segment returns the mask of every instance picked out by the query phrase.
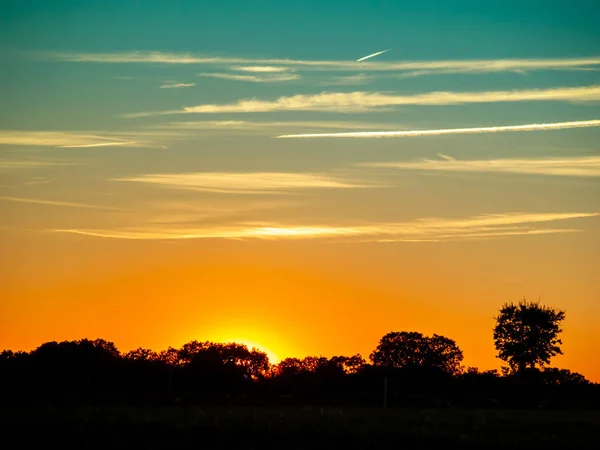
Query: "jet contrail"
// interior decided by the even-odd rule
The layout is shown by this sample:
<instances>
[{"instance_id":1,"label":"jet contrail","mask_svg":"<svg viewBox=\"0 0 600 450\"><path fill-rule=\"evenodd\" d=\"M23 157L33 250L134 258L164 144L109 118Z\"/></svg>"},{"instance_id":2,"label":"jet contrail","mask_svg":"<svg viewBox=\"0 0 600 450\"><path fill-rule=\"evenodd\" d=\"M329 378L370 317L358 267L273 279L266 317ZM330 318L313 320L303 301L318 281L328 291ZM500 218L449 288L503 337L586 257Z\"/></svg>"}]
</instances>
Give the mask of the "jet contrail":
<instances>
[{"instance_id":1,"label":"jet contrail","mask_svg":"<svg viewBox=\"0 0 600 450\"><path fill-rule=\"evenodd\" d=\"M434 135L461 134L470 134L519 131L537 131L574 128L596 127L600 127L600 120L590 120L586 121L577 121L553 123L532 124L489 127L442 129L419 130L397 131L354 132L330 133L281 135L276 138L317 138L330 137L353 138L370 138L393 137L410 137Z\"/></svg>"},{"instance_id":2,"label":"jet contrail","mask_svg":"<svg viewBox=\"0 0 600 450\"><path fill-rule=\"evenodd\" d=\"M358 62L374 57L387 52L391 50L392 49L388 49L368 55L357 60L357 62Z\"/></svg>"}]
</instances>

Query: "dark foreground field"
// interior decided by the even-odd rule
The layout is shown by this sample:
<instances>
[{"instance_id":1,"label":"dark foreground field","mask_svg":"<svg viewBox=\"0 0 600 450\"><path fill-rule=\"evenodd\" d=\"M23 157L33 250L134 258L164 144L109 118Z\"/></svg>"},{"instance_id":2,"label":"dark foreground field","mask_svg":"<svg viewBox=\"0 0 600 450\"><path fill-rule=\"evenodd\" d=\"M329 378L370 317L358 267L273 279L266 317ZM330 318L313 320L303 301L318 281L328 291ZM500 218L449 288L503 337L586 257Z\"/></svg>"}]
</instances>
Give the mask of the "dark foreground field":
<instances>
[{"instance_id":1,"label":"dark foreground field","mask_svg":"<svg viewBox=\"0 0 600 450\"><path fill-rule=\"evenodd\" d=\"M576 411L462 410L444 409L434 410L302 408L264 408L128 407L124 408L71 408L67 409L37 408L2 408L0 413L2 440L7 444L4 448L18 448L143 449L176 449L181 448L214 449L230 448L247 450L272 448L283 449L422 449L426 448L503 449L597 449L600 441L600 411Z\"/></svg>"}]
</instances>

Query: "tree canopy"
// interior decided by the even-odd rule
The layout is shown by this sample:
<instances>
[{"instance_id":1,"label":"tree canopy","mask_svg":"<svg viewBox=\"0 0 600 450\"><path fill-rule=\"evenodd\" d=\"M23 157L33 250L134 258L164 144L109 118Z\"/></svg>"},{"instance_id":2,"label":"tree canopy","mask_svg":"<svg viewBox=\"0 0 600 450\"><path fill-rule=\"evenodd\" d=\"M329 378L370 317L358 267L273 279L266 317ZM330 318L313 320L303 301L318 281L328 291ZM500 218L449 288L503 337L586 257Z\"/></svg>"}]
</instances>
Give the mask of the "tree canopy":
<instances>
[{"instance_id":1,"label":"tree canopy","mask_svg":"<svg viewBox=\"0 0 600 450\"><path fill-rule=\"evenodd\" d=\"M558 337L562 330L560 326L566 315L564 311L542 305L538 303L529 302L523 300L516 304L510 302L502 306L500 313L495 319L496 323L493 334L495 345L499 358L507 363L513 372L522 372L527 369L533 369L537 366L543 367L549 363L551 357L562 353L560 346L562 342Z\"/></svg>"},{"instance_id":2,"label":"tree canopy","mask_svg":"<svg viewBox=\"0 0 600 450\"><path fill-rule=\"evenodd\" d=\"M376 349L369 357L375 366L400 369L405 368L421 368L438 370L453 374L459 372L463 358L463 353L452 339L435 334L430 337L417 332L391 332L382 337Z\"/></svg>"},{"instance_id":3,"label":"tree canopy","mask_svg":"<svg viewBox=\"0 0 600 450\"><path fill-rule=\"evenodd\" d=\"M564 369L546 367L552 356L561 353L560 326L565 317L564 311L524 301L517 304L504 304L496 320L494 337L500 358L509 363L502 376L497 370L481 371L475 367L463 368L463 353L454 340L438 334L427 336L415 331L391 332L383 336L370 356L370 364L359 354L348 356L307 356L303 358L287 358L274 365L265 353L238 343L222 343L194 340L178 348L171 347L159 352L144 347L121 353L113 342L100 339L56 342L47 342L28 352L6 350L0 353L0 403L25 404L99 404L103 402L118 404L241 404L302 405L317 404L374 406L381 404L381 390L385 385L386 401L393 405L417 405L429 407L447 404L488 407L537 407L541 405L556 407L574 407L600 404L600 385L590 382L581 374Z\"/></svg>"}]
</instances>

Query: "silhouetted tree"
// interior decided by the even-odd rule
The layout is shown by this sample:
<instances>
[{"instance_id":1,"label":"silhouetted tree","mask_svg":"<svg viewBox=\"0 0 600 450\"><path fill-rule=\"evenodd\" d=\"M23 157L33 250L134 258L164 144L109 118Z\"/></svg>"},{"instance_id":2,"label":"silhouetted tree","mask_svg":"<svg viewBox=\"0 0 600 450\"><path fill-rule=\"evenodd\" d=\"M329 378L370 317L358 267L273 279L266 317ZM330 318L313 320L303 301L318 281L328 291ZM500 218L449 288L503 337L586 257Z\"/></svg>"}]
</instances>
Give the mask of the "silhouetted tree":
<instances>
[{"instance_id":1,"label":"silhouetted tree","mask_svg":"<svg viewBox=\"0 0 600 450\"><path fill-rule=\"evenodd\" d=\"M169 346L169 348L160 352L157 356L158 360L171 367L175 367L184 363L180 359L179 350Z\"/></svg>"},{"instance_id":2,"label":"silhouetted tree","mask_svg":"<svg viewBox=\"0 0 600 450\"><path fill-rule=\"evenodd\" d=\"M493 369L482 371L476 367L467 367L463 372L462 374L461 374L463 378L467 378L470 376L483 376L496 378L500 376L497 369Z\"/></svg>"},{"instance_id":3,"label":"silhouetted tree","mask_svg":"<svg viewBox=\"0 0 600 450\"><path fill-rule=\"evenodd\" d=\"M279 362L274 368L277 375L290 377L291 376L297 376L303 374L316 374L324 377L339 376L356 373L365 363L363 357L357 354L350 357L342 356L334 356L330 358L319 356L309 356L302 359L294 358L287 358Z\"/></svg>"},{"instance_id":4,"label":"silhouetted tree","mask_svg":"<svg viewBox=\"0 0 600 450\"><path fill-rule=\"evenodd\" d=\"M122 356L124 359L132 361L159 361L159 355L155 352L149 349L140 348L132 350Z\"/></svg>"},{"instance_id":5,"label":"silhouetted tree","mask_svg":"<svg viewBox=\"0 0 600 450\"><path fill-rule=\"evenodd\" d=\"M264 378L268 373L270 366L267 354L254 349L250 350L244 345L236 343L229 343L225 344L219 343L191 341L177 351L177 364L181 367L190 386L197 386L204 385L206 389L213 388L238 387L247 382Z\"/></svg>"},{"instance_id":6,"label":"silhouetted tree","mask_svg":"<svg viewBox=\"0 0 600 450\"><path fill-rule=\"evenodd\" d=\"M452 374L460 372L463 353L453 340L446 337L435 334L431 337L425 336L417 332L391 332L382 337L375 351L369 357L376 367L403 369L413 368L424 369L433 369Z\"/></svg>"},{"instance_id":7,"label":"silhouetted tree","mask_svg":"<svg viewBox=\"0 0 600 450\"><path fill-rule=\"evenodd\" d=\"M562 352L559 346L563 342L557 337L562 331L560 324L565 318L565 312L560 310L524 300L517 304L511 303L506 304L501 308L500 313L495 319L496 323L493 334L496 350L498 350L498 357L509 364L510 370L514 372L522 372L526 369L532 369L549 364L550 358Z\"/></svg>"},{"instance_id":8,"label":"silhouetted tree","mask_svg":"<svg viewBox=\"0 0 600 450\"><path fill-rule=\"evenodd\" d=\"M257 349L254 348L250 350L249 355L239 363L244 366L250 375L254 379L261 379L269 375L270 375L271 364L267 354Z\"/></svg>"},{"instance_id":9,"label":"silhouetted tree","mask_svg":"<svg viewBox=\"0 0 600 450\"><path fill-rule=\"evenodd\" d=\"M562 385L588 385L591 383L581 374L576 372L572 372L567 369L547 368L542 372L545 380L547 384Z\"/></svg>"},{"instance_id":10,"label":"silhouetted tree","mask_svg":"<svg viewBox=\"0 0 600 450\"><path fill-rule=\"evenodd\" d=\"M119 352L113 343L100 339L93 340L84 339L76 341L48 342L41 345L32 352L30 364L32 381L31 390L47 396L49 400L73 398L83 394L88 400L101 392L115 392L120 386L120 369L123 361Z\"/></svg>"},{"instance_id":11,"label":"silhouetted tree","mask_svg":"<svg viewBox=\"0 0 600 450\"><path fill-rule=\"evenodd\" d=\"M366 363L364 359L360 354L357 354L349 357L343 356L335 356L330 359L330 363L336 366L341 368L345 374L354 374L358 372Z\"/></svg>"},{"instance_id":12,"label":"silhouetted tree","mask_svg":"<svg viewBox=\"0 0 600 450\"><path fill-rule=\"evenodd\" d=\"M160 395L170 391L172 382L171 372L173 368L160 358L158 354L150 349L138 348L122 355L124 366L122 377L123 385L132 397L137 398L144 397L144 393L152 393Z\"/></svg>"},{"instance_id":13,"label":"silhouetted tree","mask_svg":"<svg viewBox=\"0 0 600 450\"><path fill-rule=\"evenodd\" d=\"M0 352L0 405L84 405L119 404L150 405L154 404L243 405L253 404L374 406L380 404L384 379L390 406L436 407L446 405L473 407L508 407L593 408L600 404L600 385L588 382L581 374L564 369L527 367L521 371L499 374L495 371L480 371L474 367L461 371L462 353L453 340L438 335L424 336L419 333L402 332L385 334L371 357L373 364L367 364L360 355L348 356L288 358L271 367L266 353L235 343L228 344L192 341L177 349L170 347L158 354L151 350L140 348L121 354L113 343L101 339L57 342L47 342L30 352L15 352L8 350Z\"/></svg>"},{"instance_id":14,"label":"silhouetted tree","mask_svg":"<svg viewBox=\"0 0 600 450\"><path fill-rule=\"evenodd\" d=\"M297 403L340 404L352 398L356 393L352 391L359 387L356 381L356 372L365 365L364 359L359 354L350 357L342 356L334 356L330 358L322 356L309 356L302 359L294 358L286 358L274 366L272 385L281 396L281 400L287 403L291 402Z\"/></svg>"},{"instance_id":15,"label":"silhouetted tree","mask_svg":"<svg viewBox=\"0 0 600 450\"><path fill-rule=\"evenodd\" d=\"M278 376L288 377L292 377L297 376L304 372L307 372L306 368L304 364L303 360L296 358L289 357L282 360L277 364L275 366L275 371Z\"/></svg>"}]
</instances>

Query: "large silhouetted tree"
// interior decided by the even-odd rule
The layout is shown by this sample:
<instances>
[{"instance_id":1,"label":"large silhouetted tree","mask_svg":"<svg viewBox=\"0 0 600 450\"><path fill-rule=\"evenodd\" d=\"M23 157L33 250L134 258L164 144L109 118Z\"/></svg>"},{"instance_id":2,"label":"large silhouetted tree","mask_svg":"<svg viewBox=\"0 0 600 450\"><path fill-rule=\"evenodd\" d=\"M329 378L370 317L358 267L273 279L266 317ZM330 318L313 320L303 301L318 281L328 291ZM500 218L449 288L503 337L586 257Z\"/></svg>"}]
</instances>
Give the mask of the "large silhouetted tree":
<instances>
[{"instance_id":1,"label":"large silhouetted tree","mask_svg":"<svg viewBox=\"0 0 600 450\"><path fill-rule=\"evenodd\" d=\"M562 330L559 325L565 318L565 312L560 310L524 300L516 304L510 303L504 304L497 317L493 335L499 358L507 363L513 372L522 372L527 369L533 369L537 366L543 366L549 363L551 357L562 353L559 345L563 343L558 337Z\"/></svg>"},{"instance_id":2,"label":"large silhouetted tree","mask_svg":"<svg viewBox=\"0 0 600 450\"><path fill-rule=\"evenodd\" d=\"M431 337L423 335L417 332L391 332L382 337L377 347L370 357L374 365L379 367L405 369L413 368L438 370L453 374L459 372L463 358L463 353L453 340L446 337L435 334Z\"/></svg>"},{"instance_id":3,"label":"large silhouetted tree","mask_svg":"<svg viewBox=\"0 0 600 450\"><path fill-rule=\"evenodd\" d=\"M186 367L204 372L211 372L215 374L222 374L226 373L232 376L239 376L246 379L255 379L264 377L268 372L270 367L268 357L265 353L255 349L249 350L246 345L235 343L229 343L225 344L219 343L191 341L185 344L178 352L178 361Z\"/></svg>"}]
</instances>

